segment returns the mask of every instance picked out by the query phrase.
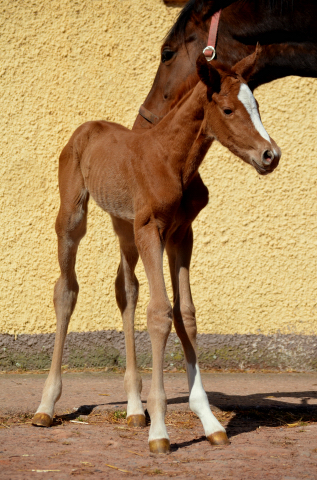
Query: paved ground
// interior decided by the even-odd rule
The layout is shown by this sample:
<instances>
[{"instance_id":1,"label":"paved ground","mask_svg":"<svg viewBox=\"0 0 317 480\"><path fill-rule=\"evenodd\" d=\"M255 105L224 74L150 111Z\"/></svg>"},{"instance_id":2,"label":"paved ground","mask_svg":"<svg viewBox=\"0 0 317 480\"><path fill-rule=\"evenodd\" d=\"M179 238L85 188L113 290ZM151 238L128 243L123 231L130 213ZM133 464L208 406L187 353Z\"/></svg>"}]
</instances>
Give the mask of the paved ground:
<instances>
[{"instance_id":1,"label":"paved ground","mask_svg":"<svg viewBox=\"0 0 317 480\"><path fill-rule=\"evenodd\" d=\"M124 415L125 403L122 374L103 372L86 372L76 373L66 372L63 376L63 395L58 404L56 420L53 427L49 429L31 427L31 415L38 406L45 375L35 374L1 374L0 380L0 479L67 479L72 478L117 479L134 477L147 479L152 477L190 479L249 480L258 479L290 480L317 479L317 374L299 374L209 373L203 374L203 380L214 413L226 427L231 443L228 447L211 447L204 438L199 420L188 411L188 396L186 388L186 375L181 373L166 374L165 383L168 399L168 413L166 421L172 444L172 453L165 456L154 456L148 453L147 441L148 429L131 429L126 426ZM150 385L150 375L145 373L143 395L145 401Z\"/></svg>"}]
</instances>

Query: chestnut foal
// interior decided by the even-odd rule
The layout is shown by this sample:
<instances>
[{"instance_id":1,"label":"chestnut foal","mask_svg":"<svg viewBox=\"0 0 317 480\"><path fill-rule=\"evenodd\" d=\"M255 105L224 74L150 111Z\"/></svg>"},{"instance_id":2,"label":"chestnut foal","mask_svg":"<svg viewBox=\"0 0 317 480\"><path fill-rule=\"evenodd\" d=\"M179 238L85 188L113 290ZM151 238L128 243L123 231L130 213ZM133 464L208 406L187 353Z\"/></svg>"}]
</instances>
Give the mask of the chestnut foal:
<instances>
[{"instance_id":1,"label":"chestnut foal","mask_svg":"<svg viewBox=\"0 0 317 480\"><path fill-rule=\"evenodd\" d=\"M124 384L128 399L127 418L129 425L145 426L144 411L140 396L142 385L141 378L137 370L134 337L134 314L138 296L138 282L134 272L140 254L142 259L150 287L150 300L147 310L148 329L152 343L153 363L152 381L147 406L151 419L149 442L151 452L164 453L169 451L170 443L164 420L167 402L163 384L164 350L173 320L184 349L189 386L189 406L201 419L206 436L212 444L226 444L228 440L225 430L212 414L207 397L202 385L196 354L196 329L195 310L190 292L189 270L193 241L192 222L208 201L208 191L198 172L198 168L215 138L262 174L270 173L278 164L281 153L277 145L269 136L261 123L256 102L246 82L255 62L256 51L230 69L216 62L212 66L202 54L197 61L197 71L201 80L158 125L149 131L135 133L120 125L104 121L87 122L76 130L61 153L59 167L59 183L61 204L56 223L58 242L58 253L61 275L55 286L54 301L57 320L57 331L51 368L44 389L41 403L33 419L33 425L49 427L52 422L55 404L60 397L62 389L61 372L62 353L70 317L75 307L79 287L76 279L75 264L78 246L86 231L87 206L90 193L101 208L109 213L120 242L121 258L115 285L117 303L121 311L125 336L127 365ZM168 255L174 295L174 307L170 304L164 283L162 259L164 247Z\"/></svg>"}]
</instances>

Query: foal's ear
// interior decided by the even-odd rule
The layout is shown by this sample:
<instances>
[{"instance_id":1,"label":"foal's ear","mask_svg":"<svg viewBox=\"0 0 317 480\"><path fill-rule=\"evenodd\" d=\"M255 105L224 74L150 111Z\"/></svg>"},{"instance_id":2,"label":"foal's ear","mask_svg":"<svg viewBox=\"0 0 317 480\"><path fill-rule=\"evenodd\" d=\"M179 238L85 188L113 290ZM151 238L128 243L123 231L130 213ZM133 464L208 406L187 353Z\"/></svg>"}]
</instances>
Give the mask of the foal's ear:
<instances>
[{"instance_id":1,"label":"foal's ear","mask_svg":"<svg viewBox=\"0 0 317 480\"><path fill-rule=\"evenodd\" d=\"M221 76L217 69L210 63L206 59L205 55L201 54L198 58L196 63L197 71L199 77L202 82L207 86L210 93L219 93L221 88Z\"/></svg>"},{"instance_id":2,"label":"foal's ear","mask_svg":"<svg viewBox=\"0 0 317 480\"><path fill-rule=\"evenodd\" d=\"M247 82L251 77L254 72L257 61L262 49L261 50L261 46L257 43L255 51L250 55L244 58L235 65L232 69L233 72L240 75Z\"/></svg>"}]
</instances>

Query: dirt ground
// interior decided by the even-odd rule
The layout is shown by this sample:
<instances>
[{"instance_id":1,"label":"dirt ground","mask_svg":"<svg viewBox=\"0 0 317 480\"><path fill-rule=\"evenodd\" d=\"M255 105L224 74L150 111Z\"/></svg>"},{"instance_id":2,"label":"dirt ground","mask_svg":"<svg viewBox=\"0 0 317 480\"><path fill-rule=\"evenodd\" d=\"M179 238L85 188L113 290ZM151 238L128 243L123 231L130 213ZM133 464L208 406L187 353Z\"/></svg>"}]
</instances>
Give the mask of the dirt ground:
<instances>
[{"instance_id":1,"label":"dirt ground","mask_svg":"<svg viewBox=\"0 0 317 480\"><path fill-rule=\"evenodd\" d=\"M151 455L147 446L148 428L134 429L127 427L125 417L126 407L122 373L100 371L80 372L63 371L63 395L57 406L57 413L53 427L49 429L38 428L31 426L31 418L39 403L46 374L0 374L0 479L68 479L74 477L81 479L117 479L135 477L142 479L173 477L183 479L251 480L255 479L290 480L317 479L317 374L285 373L281 374L265 373L203 373L203 380L213 412L226 428L231 444L225 447L211 447L203 435L202 427L196 416L189 412L186 377L184 373L169 373L165 375L165 386L168 399L168 410L166 421L171 443L171 453L167 455ZM145 402L150 386L150 373L143 376L143 397Z\"/></svg>"}]
</instances>

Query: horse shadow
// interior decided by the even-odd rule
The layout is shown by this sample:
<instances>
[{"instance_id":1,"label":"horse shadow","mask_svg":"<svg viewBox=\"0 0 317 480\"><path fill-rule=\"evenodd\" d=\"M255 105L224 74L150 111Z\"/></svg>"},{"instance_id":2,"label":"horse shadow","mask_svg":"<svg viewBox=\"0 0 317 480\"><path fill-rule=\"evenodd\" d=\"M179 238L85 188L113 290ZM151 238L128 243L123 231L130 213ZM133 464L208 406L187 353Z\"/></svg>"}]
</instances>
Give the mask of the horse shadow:
<instances>
[{"instance_id":1,"label":"horse shadow","mask_svg":"<svg viewBox=\"0 0 317 480\"><path fill-rule=\"evenodd\" d=\"M227 434L229 438L240 434L257 430L260 427L280 427L294 424L303 425L307 422L317 422L317 403L310 405L308 400L317 400L317 392L312 390L299 392L277 392L257 393L249 395L228 395L221 392L206 392L212 410L224 412L233 414L226 427ZM182 404L188 402L188 395L174 398L168 400L168 404ZM287 402L287 398L300 399L300 403Z\"/></svg>"},{"instance_id":2,"label":"horse shadow","mask_svg":"<svg viewBox=\"0 0 317 480\"><path fill-rule=\"evenodd\" d=\"M78 419L81 415L85 415L85 416L89 415L93 412L96 407L104 406L106 404L92 404L90 405L83 405L74 411L70 413L58 415L55 415L54 419L53 420L53 426L61 425L64 421L69 421Z\"/></svg>"},{"instance_id":3,"label":"horse shadow","mask_svg":"<svg viewBox=\"0 0 317 480\"><path fill-rule=\"evenodd\" d=\"M304 425L308 422L317 422L317 404L310 405L308 400L317 400L317 391L308 390L299 392L275 392L257 393L249 395L227 395L226 393L206 391L212 411L231 414L231 416L226 427L227 434L229 438L245 433L254 431L261 427L280 427L290 425L299 426ZM82 415L88 415L92 413L96 407L119 406L126 405L126 402L110 402L101 404L82 405L75 411L68 414L56 416L53 423L57 425L65 421L75 420ZM206 437L202 436L192 440L171 445L172 451L197 443L204 442ZM168 399L168 405L184 404L188 403L188 395L184 391L184 395ZM286 399L300 399L300 402L294 403ZM147 418L147 424L151 423L146 410Z\"/></svg>"}]
</instances>

